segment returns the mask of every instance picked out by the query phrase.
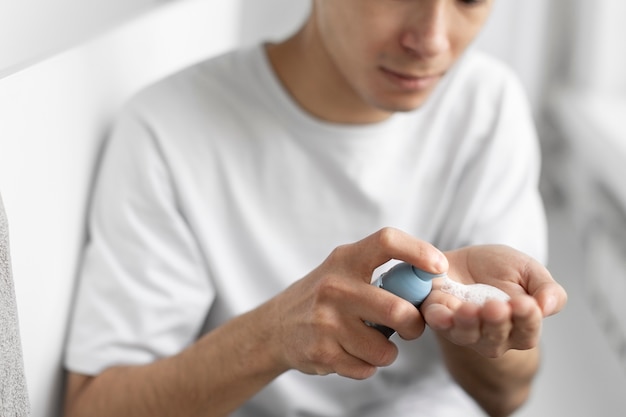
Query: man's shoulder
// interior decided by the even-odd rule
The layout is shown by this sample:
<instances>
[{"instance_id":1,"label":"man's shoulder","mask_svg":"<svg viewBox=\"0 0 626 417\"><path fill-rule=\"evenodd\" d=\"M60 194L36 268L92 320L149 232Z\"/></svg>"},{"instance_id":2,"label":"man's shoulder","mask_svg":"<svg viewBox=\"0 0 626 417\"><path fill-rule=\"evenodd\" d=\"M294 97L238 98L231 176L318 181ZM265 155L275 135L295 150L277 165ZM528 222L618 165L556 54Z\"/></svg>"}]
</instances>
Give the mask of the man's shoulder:
<instances>
[{"instance_id":1,"label":"man's shoulder","mask_svg":"<svg viewBox=\"0 0 626 417\"><path fill-rule=\"evenodd\" d=\"M213 99L217 102L223 95L232 94L233 85L243 80L242 71L249 71L245 63L250 62L256 49L250 47L230 50L194 63L167 75L142 88L127 102L130 107L153 108L163 103L176 103L181 106L186 102L192 102L199 99Z\"/></svg>"},{"instance_id":2,"label":"man's shoulder","mask_svg":"<svg viewBox=\"0 0 626 417\"><path fill-rule=\"evenodd\" d=\"M504 89L515 88L519 88L521 84L518 76L508 64L502 60L496 57L477 49L470 49L463 57L460 61L455 75L464 86L471 89L479 88L487 91L500 92Z\"/></svg>"},{"instance_id":3,"label":"man's shoulder","mask_svg":"<svg viewBox=\"0 0 626 417\"><path fill-rule=\"evenodd\" d=\"M453 69L441 91L443 102L450 103L454 106L461 106L465 108L497 109L505 98L519 103L527 101L525 89L519 77L507 63L480 50L472 49L466 52Z\"/></svg>"}]
</instances>

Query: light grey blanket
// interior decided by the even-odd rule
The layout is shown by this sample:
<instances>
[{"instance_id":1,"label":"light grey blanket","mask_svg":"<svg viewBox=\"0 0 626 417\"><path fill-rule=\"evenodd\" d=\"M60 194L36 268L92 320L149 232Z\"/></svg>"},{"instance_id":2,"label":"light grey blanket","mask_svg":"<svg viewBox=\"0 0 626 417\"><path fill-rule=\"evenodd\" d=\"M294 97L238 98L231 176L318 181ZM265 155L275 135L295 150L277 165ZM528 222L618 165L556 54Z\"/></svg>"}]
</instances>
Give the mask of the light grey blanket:
<instances>
[{"instance_id":1,"label":"light grey blanket","mask_svg":"<svg viewBox=\"0 0 626 417\"><path fill-rule=\"evenodd\" d=\"M30 405L27 393L18 323L17 309L10 262L8 235L8 226L1 198L0 199L0 417L24 417L30 415Z\"/></svg>"}]
</instances>

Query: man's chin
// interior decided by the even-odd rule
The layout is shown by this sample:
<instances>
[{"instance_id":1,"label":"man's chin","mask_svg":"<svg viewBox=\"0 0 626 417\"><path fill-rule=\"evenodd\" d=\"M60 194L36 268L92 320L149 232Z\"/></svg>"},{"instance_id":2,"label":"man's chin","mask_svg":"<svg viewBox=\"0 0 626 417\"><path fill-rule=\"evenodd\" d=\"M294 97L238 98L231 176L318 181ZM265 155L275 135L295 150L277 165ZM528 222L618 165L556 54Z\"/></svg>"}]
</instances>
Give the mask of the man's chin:
<instances>
[{"instance_id":1,"label":"man's chin","mask_svg":"<svg viewBox=\"0 0 626 417\"><path fill-rule=\"evenodd\" d=\"M399 102L391 103L387 103L379 104L377 107L382 110L391 113L404 113L413 111L418 109L424 105L428 98L423 99L410 102L406 102L398 103Z\"/></svg>"},{"instance_id":2,"label":"man's chin","mask_svg":"<svg viewBox=\"0 0 626 417\"><path fill-rule=\"evenodd\" d=\"M395 97L391 97L379 100L374 105L381 110L391 113L404 112L410 112L420 108L425 104L431 95L431 90L418 95L409 97L405 96Z\"/></svg>"}]
</instances>

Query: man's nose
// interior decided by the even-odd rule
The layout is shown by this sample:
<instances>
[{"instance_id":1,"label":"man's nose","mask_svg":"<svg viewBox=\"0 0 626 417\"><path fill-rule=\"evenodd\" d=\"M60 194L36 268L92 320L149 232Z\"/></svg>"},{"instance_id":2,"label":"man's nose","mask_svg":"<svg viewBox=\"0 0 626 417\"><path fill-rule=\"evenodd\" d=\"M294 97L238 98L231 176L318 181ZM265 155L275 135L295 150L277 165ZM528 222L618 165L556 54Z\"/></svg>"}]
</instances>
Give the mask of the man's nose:
<instances>
[{"instance_id":1,"label":"man's nose","mask_svg":"<svg viewBox=\"0 0 626 417\"><path fill-rule=\"evenodd\" d=\"M403 48L413 55L422 58L427 58L436 56L449 51L451 47L449 35L448 12L444 2L435 0L425 2L414 14L402 35L400 42Z\"/></svg>"}]
</instances>

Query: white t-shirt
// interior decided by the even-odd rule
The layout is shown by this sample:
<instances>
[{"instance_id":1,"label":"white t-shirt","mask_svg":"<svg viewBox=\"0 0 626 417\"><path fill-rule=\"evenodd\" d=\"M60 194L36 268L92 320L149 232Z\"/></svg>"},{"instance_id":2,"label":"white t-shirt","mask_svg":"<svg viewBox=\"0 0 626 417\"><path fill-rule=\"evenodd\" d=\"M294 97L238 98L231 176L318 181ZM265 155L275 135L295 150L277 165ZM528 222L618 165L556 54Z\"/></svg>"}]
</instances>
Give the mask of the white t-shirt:
<instances>
[{"instance_id":1,"label":"white t-shirt","mask_svg":"<svg viewBox=\"0 0 626 417\"><path fill-rule=\"evenodd\" d=\"M276 78L260 45L201 62L142 91L124 109L108 143L96 186L89 224L89 237L66 355L66 368L79 373L96 374L113 365L147 363L178 352L226 320L258 306L319 265L336 246L356 241L385 226L400 228L445 250L471 244L503 242L545 261L546 234L545 219L537 186L540 164L538 144L527 102L516 78L499 63L476 52L468 52L443 81L425 105L412 112L396 114L384 122L368 125L340 125L317 120L298 107ZM401 350L397 361L365 382L335 376L308 376L293 370L282 375L236 412L235 416L333 416L422 415L435 416L482 415L479 409L445 372L433 335L427 331L419 340L408 342L395 338Z\"/></svg>"}]
</instances>

